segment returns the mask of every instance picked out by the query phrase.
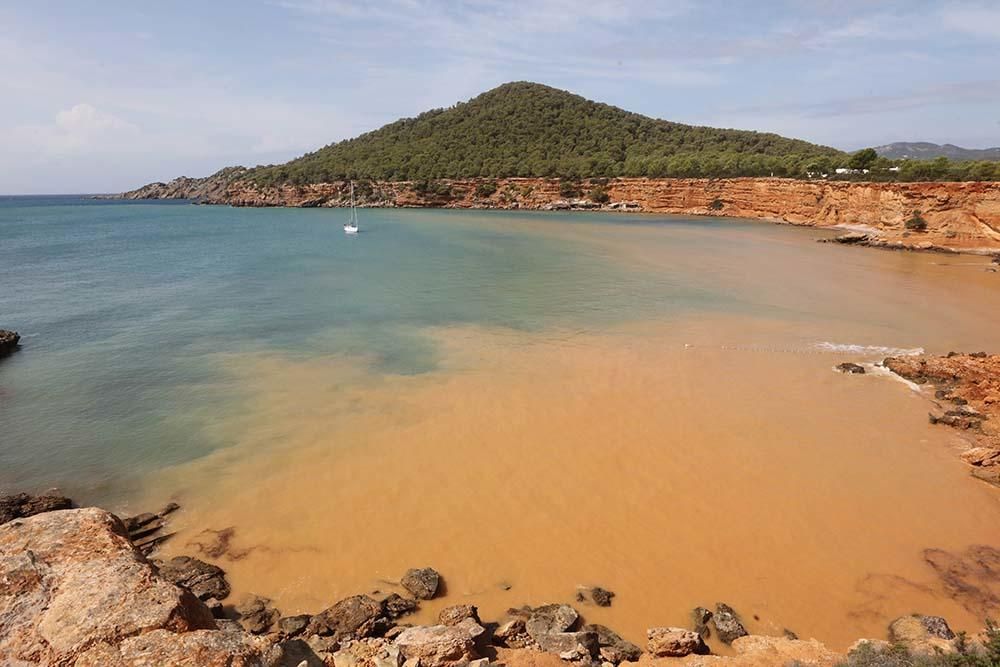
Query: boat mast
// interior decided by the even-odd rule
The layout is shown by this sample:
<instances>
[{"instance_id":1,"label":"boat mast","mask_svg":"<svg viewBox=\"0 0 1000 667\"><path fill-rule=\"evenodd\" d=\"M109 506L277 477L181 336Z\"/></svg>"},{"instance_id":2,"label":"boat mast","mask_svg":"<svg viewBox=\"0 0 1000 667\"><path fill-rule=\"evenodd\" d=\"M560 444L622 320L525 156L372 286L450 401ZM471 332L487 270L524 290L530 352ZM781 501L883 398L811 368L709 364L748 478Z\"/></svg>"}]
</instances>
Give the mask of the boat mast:
<instances>
[{"instance_id":1,"label":"boat mast","mask_svg":"<svg viewBox=\"0 0 1000 667\"><path fill-rule=\"evenodd\" d=\"M355 205L354 190L353 181L350 182L351 192L351 214L350 218L352 226L357 226L357 215Z\"/></svg>"}]
</instances>

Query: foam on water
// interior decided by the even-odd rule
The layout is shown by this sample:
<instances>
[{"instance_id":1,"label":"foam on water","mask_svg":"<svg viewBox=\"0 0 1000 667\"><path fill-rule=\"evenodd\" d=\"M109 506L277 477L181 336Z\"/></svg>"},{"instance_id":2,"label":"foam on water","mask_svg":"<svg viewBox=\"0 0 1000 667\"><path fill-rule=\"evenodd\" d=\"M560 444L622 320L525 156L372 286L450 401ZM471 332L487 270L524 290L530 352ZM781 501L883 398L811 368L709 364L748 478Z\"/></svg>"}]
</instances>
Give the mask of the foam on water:
<instances>
[{"instance_id":1,"label":"foam on water","mask_svg":"<svg viewBox=\"0 0 1000 667\"><path fill-rule=\"evenodd\" d=\"M842 354L855 354L869 356L914 356L922 354L926 351L922 347L912 348L905 348L882 346L853 344L845 343L838 343L827 341L822 341L814 345L815 349L824 352Z\"/></svg>"}]
</instances>

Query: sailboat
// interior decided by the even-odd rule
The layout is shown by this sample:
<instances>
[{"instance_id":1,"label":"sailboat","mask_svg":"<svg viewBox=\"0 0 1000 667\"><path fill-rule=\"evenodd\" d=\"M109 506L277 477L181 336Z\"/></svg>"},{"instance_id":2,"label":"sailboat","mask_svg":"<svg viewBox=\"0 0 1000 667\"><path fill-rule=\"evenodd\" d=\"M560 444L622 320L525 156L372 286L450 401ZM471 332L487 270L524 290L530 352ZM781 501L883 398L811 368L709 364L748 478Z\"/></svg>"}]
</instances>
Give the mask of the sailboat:
<instances>
[{"instance_id":1,"label":"sailboat","mask_svg":"<svg viewBox=\"0 0 1000 667\"><path fill-rule=\"evenodd\" d=\"M355 205L353 181L351 183L351 213L348 222L344 226L344 232L347 234L357 234L359 230L357 211Z\"/></svg>"}]
</instances>

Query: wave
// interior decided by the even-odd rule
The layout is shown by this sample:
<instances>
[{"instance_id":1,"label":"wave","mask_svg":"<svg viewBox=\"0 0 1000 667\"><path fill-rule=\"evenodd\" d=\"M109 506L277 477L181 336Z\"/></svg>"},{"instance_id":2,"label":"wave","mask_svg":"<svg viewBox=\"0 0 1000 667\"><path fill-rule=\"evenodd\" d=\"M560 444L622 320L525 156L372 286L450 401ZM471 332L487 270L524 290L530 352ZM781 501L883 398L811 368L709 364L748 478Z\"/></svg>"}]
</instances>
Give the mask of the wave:
<instances>
[{"instance_id":1,"label":"wave","mask_svg":"<svg viewBox=\"0 0 1000 667\"><path fill-rule=\"evenodd\" d=\"M814 344L815 349L825 352L846 354L869 355L898 356L916 356L924 353L924 348L905 348L851 344L837 343L825 341Z\"/></svg>"}]
</instances>

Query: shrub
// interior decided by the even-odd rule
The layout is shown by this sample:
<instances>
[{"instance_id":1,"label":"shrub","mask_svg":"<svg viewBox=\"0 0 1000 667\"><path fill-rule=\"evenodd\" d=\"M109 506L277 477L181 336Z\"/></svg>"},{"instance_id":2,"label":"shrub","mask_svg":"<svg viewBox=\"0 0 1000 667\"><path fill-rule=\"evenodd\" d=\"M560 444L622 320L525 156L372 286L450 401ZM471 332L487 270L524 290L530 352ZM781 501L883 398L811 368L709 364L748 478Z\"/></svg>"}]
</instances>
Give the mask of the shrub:
<instances>
[{"instance_id":1,"label":"shrub","mask_svg":"<svg viewBox=\"0 0 1000 667\"><path fill-rule=\"evenodd\" d=\"M565 198L578 197L580 193L579 187L576 183L568 181L560 181L560 188L559 192L561 196Z\"/></svg>"},{"instance_id":2,"label":"shrub","mask_svg":"<svg viewBox=\"0 0 1000 667\"><path fill-rule=\"evenodd\" d=\"M598 186L594 188L589 192L588 197L591 201L601 204L607 203L610 199L610 196L603 187Z\"/></svg>"},{"instance_id":3,"label":"shrub","mask_svg":"<svg viewBox=\"0 0 1000 667\"><path fill-rule=\"evenodd\" d=\"M719 198L715 198L709 203L708 209L714 211L718 211L722 210L724 206L724 202Z\"/></svg>"},{"instance_id":4,"label":"shrub","mask_svg":"<svg viewBox=\"0 0 1000 667\"><path fill-rule=\"evenodd\" d=\"M922 232L926 231L928 225L925 219L921 215L920 211L914 211L913 215L905 222L905 229L911 231Z\"/></svg>"},{"instance_id":5,"label":"shrub","mask_svg":"<svg viewBox=\"0 0 1000 667\"><path fill-rule=\"evenodd\" d=\"M494 194L497 190L497 187L495 183L490 181L486 181L478 184L475 191L477 197L483 198L487 198Z\"/></svg>"}]
</instances>

